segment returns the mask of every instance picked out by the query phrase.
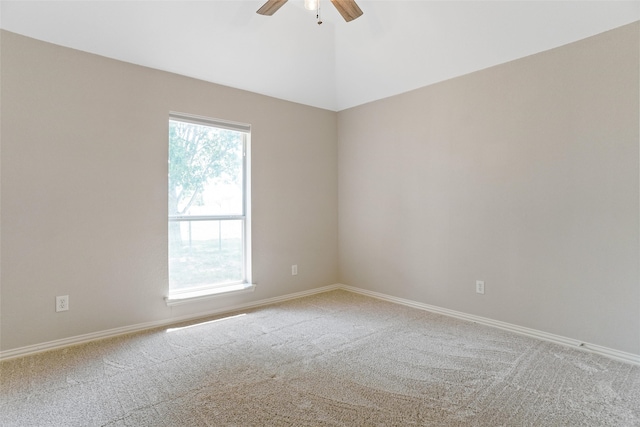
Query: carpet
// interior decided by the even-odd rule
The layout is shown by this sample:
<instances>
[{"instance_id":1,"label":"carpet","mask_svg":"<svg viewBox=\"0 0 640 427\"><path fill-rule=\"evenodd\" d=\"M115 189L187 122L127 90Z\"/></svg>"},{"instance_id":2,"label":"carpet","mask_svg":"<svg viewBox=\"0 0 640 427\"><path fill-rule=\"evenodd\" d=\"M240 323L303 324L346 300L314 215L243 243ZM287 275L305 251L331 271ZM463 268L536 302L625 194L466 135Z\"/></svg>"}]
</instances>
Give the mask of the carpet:
<instances>
[{"instance_id":1,"label":"carpet","mask_svg":"<svg viewBox=\"0 0 640 427\"><path fill-rule=\"evenodd\" d=\"M343 291L332 291L227 316L122 336L0 362L0 426L7 426L373 426L640 426L640 366L492 328Z\"/></svg>"}]
</instances>

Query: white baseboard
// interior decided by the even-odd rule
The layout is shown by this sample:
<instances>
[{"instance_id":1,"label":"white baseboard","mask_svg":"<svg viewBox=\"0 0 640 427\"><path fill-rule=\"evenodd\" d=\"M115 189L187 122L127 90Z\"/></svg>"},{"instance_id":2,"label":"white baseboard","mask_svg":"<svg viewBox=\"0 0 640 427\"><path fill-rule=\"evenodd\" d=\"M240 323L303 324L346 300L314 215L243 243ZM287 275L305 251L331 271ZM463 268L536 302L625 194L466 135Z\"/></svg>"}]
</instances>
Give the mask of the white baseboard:
<instances>
[{"instance_id":1,"label":"white baseboard","mask_svg":"<svg viewBox=\"0 0 640 427\"><path fill-rule=\"evenodd\" d=\"M338 288L348 291L407 306L477 323L501 329L543 340L583 350L625 362L640 365L640 355L625 352L553 334L512 324L487 318L469 314L392 296L347 285L338 284Z\"/></svg>"},{"instance_id":2,"label":"white baseboard","mask_svg":"<svg viewBox=\"0 0 640 427\"><path fill-rule=\"evenodd\" d=\"M0 360L4 360L33 354L88 342L175 324L222 314L255 308L321 293L339 289L410 307L428 311L505 330L543 340L583 350L625 362L640 365L640 355L625 352L545 332L487 318L464 313L393 296L342 284L335 284L314 289L261 300L185 316L149 322L66 338L0 352Z\"/></svg>"},{"instance_id":3,"label":"white baseboard","mask_svg":"<svg viewBox=\"0 0 640 427\"><path fill-rule=\"evenodd\" d=\"M163 327L184 322L237 311L242 310L246 310L299 298L333 290L341 288L336 284L309 290L261 300L249 303L232 306L185 316L177 317L116 328L42 343L13 349L4 351L0 351L0 360L5 360L34 354L42 352L85 343L92 341L138 332L154 328Z\"/></svg>"}]
</instances>

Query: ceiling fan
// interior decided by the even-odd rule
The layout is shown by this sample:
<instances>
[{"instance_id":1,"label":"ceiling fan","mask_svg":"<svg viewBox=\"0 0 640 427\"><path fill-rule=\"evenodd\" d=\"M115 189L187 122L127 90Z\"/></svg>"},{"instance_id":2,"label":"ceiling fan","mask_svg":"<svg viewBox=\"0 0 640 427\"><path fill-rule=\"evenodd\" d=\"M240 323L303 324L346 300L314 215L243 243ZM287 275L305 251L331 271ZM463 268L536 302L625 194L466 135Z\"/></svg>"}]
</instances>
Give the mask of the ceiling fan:
<instances>
[{"instance_id":1,"label":"ceiling fan","mask_svg":"<svg viewBox=\"0 0 640 427\"><path fill-rule=\"evenodd\" d=\"M363 14L362 10L359 7L354 0L331 0L331 2L342 16L347 22L354 20ZM258 14L270 16L274 14L277 10L287 2L287 0L268 0L265 4L257 10ZM315 2L317 8L319 8L319 0Z\"/></svg>"}]
</instances>

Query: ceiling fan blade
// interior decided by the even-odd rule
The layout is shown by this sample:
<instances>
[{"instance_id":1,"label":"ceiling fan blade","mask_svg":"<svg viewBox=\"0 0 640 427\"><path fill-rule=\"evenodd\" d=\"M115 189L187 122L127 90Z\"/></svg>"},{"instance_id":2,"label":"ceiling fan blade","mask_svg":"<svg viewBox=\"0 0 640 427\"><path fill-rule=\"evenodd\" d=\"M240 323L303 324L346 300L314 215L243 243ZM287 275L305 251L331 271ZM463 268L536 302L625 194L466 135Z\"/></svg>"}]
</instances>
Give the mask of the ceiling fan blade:
<instances>
[{"instance_id":1,"label":"ceiling fan blade","mask_svg":"<svg viewBox=\"0 0 640 427\"><path fill-rule=\"evenodd\" d=\"M287 0L268 0L264 5L257 10L257 13L263 15L270 16L274 14L279 8L287 2Z\"/></svg>"},{"instance_id":2,"label":"ceiling fan blade","mask_svg":"<svg viewBox=\"0 0 640 427\"><path fill-rule=\"evenodd\" d=\"M357 18L363 14L362 10L359 7L354 0L331 0L332 4L335 6L338 11L347 22L351 21Z\"/></svg>"}]
</instances>

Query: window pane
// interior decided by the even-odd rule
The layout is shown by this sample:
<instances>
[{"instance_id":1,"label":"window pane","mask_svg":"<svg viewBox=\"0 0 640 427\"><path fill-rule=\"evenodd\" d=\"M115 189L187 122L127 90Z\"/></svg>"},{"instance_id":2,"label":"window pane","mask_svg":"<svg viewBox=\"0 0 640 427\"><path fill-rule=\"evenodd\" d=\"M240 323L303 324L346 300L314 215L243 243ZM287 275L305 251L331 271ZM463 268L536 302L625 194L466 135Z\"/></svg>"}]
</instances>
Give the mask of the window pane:
<instances>
[{"instance_id":1,"label":"window pane","mask_svg":"<svg viewBox=\"0 0 640 427\"><path fill-rule=\"evenodd\" d=\"M173 120L169 120L169 215L244 215L243 190L244 186L243 157L244 134L240 132Z\"/></svg>"},{"instance_id":2,"label":"window pane","mask_svg":"<svg viewBox=\"0 0 640 427\"><path fill-rule=\"evenodd\" d=\"M210 221L169 221L169 280L172 291L181 290L188 288L202 287L233 282L240 282L244 280L243 226L244 220L214 220Z\"/></svg>"},{"instance_id":3,"label":"window pane","mask_svg":"<svg viewBox=\"0 0 640 427\"><path fill-rule=\"evenodd\" d=\"M244 231L247 223L246 200L247 195L245 146L249 139L249 134L243 128L213 119L184 115L172 115L169 120L169 175L168 179L169 249L169 293L199 291L224 285L245 283L250 274L246 264L247 244Z\"/></svg>"}]
</instances>

